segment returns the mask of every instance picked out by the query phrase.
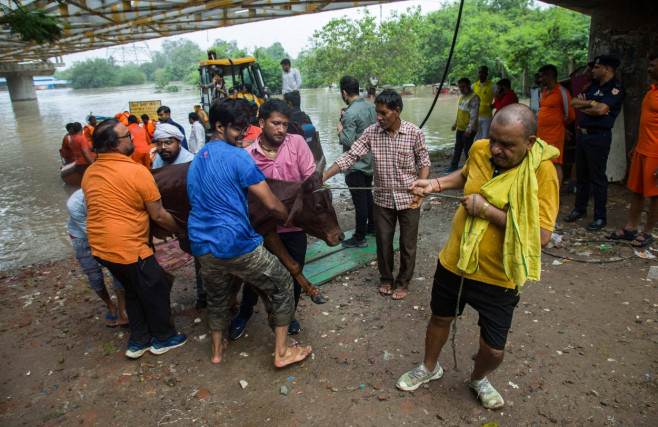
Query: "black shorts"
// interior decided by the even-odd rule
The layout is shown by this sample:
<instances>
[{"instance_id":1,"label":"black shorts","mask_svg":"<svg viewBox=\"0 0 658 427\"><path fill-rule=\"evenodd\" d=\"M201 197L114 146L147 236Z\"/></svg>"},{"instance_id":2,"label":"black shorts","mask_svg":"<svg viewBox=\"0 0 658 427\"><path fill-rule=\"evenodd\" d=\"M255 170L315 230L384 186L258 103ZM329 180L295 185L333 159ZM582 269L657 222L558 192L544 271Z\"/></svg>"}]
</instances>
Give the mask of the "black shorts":
<instances>
[{"instance_id":1,"label":"black shorts","mask_svg":"<svg viewBox=\"0 0 658 427\"><path fill-rule=\"evenodd\" d=\"M517 289L510 289L465 278L459 305L459 315L461 315L467 303L477 311L479 315L478 325L480 326L481 336L487 345L496 350L504 350L507 339L507 335L512 323L513 312L520 299ZM439 260L433 282L431 305L432 312L435 316L444 317L454 317L461 278L462 277L444 269Z\"/></svg>"}]
</instances>

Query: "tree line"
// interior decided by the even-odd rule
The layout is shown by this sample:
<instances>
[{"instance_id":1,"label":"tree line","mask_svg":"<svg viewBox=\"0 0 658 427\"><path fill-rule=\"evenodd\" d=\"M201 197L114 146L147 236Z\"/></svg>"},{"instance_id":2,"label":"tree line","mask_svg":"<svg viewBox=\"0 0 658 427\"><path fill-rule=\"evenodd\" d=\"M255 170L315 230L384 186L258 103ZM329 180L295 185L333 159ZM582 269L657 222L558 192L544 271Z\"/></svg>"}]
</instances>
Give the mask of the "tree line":
<instances>
[{"instance_id":1,"label":"tree line","mask_svg":"<svg viewBox=\"0 0 658 427\"><path fill-rule=\"evenodd\" d=\"M337 83L343 75L350 74L364 84L371 79L377 79L380 84L400 85L405 83L424 84L438 83L442 76L452 40L459 3L444 3L440 10L425 14L418 8L412 8L381 21L367 12L356 18L345 17L333 19L320 30L314 32L306 48L292 62L302 73L304 87L321 87ZM476 78L478 66L487 65L492 79L508 77L517 91L543 65L549 63L556 65L561 76L566 76L573 65L582 65L586 62L590 18L559 7L537 8L532 0L472 0L465 3L457 41L448 75L449 83L463 77ZM206 57L207 49L215 49L219 58L254 56L259 63L270 91L275 93L281 90L281 59L290 57L279 42L267 47L258 47L251 51L239 48L237 41L215 40L205 51L189 39L163 41L162 51L153 52L151 62L118 66L113 59L91 59L76 63L71 68L56 74L58 78L71 80L73 88L93 88L154 82L157 88L166 89L174 80L195 86L199 80L198 63Z\"/></svg>"}]
</instances>

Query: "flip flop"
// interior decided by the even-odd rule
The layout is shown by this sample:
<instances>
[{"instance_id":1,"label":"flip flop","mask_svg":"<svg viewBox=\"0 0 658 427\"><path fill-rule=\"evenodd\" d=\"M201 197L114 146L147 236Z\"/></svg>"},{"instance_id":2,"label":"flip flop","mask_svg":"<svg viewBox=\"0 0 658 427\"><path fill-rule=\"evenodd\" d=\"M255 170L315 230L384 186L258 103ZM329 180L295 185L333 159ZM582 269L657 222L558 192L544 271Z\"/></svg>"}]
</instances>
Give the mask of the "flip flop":
<instances>
[{"instance_id":1,"label":"flip flop","mask_svg":"<svg viewBox=\"0 0 658 427\"><path fill-rule=\"evenodd\" d=\"M388 284L381 284L379 288L379 291L382 296L388 296L392 295L393 291L392 290L392 285Z\"/></svg>"},{"instance_id":2,"label":"flip flop","mask_svg":"<svg viewBox=\"0 0 658 427\"><path fill-rule=\"evenodd\" d=\"M106 324L105 326L108 328L115 328L119 326L116 322L117 322L119 315L117 314L113 316L110 315L109 310L106 314L106 320L110 320L114 322L114 325L110 325Z\"/></svg>"},{"instance_id":3,"label":"flip flop","mask_svg":"<svg viewBox=\"0 0 658 427\"><path fill-rule=\"evenodd\" d=\"M608 239L613 240L626 240L631 241L635 239L638 234L637 230L630 231L625 229L621 229L621 230L610 233L604 236ZM621 233L623 234L619 235L619 231L623 232Z\"/></svg>"},{"instance_id":4,"label":"flip flop","mask_svg":"<svg viewBox=\"0 0 658 427\"><path fill-rule=\"evenodd\" d=\"M645 247L649 245L654 241L653 237L649 234L645 233L639 233L631 242L631 246L635 247L636 248L640 248Z\"/></svg>"},{"instance_id":5,"label":"flip flop","mask_svg":"<svg viewBox=\"0 0 658 427\"><path fill-rule=\"evenodd\" d=\"M408 290L403 288L398 288L393 292L392 297L393 300L401 300L407 297L408 295Z\"/></svg>"}]
</instances>

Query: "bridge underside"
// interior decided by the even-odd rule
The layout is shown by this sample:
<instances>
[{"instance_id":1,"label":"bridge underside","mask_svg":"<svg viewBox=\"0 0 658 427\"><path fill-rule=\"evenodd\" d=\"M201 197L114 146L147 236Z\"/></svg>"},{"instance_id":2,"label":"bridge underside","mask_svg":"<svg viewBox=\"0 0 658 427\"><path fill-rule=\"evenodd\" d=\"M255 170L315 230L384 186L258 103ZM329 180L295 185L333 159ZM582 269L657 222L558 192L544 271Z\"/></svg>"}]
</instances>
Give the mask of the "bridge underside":
<instances>
[{"instance_id":1,"label":"bridge underside","mask_svg":"<svg viewBox=\"0 0 658 427\"><path fill-rule=\"evenodd\" d=\"M45 59L79 52L197 31L237 25L278 18L391 2L394 0L364 1L329 1L307 0L290 1L276 0L227 0L205 1L176 0L156 1L92 0L69 0L61 2L42 0L22 0L22 8L37 7L61 20L65 27L63 37L52 45L40 45L23 43L5 27L0 27L0 62L20 62ZM15 8L11 0L0 0L0 4Z\"/></svg>"}]
</instances>

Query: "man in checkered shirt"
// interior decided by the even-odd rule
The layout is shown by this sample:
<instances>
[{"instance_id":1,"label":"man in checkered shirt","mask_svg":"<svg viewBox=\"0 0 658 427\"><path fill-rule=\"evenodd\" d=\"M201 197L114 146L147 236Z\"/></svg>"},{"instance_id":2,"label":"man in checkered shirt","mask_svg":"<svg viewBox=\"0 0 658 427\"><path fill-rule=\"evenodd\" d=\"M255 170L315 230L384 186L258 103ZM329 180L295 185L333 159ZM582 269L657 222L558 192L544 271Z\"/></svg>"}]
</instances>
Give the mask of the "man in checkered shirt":
<instances>
[{"instance_id":1,"label":"man in checkered shirt","mask_svg":"<svg viewBox=\"0 0 658 427\"><path fill-rule=\"evenodd\" d=\"M415 266L418 226L422 199L409 194L405 189L416 179L423 179L429 177L430 160L423 132L417 126L399 118L403 105L400 95L392 90L384 90L375 100L377 122L366 129L361 137L353 143L351 149L343 154L323 175L323 182L339 172L344 172L366 154L371 152L374 166L374 218L376 230L377 257L380 276L380 294L391 295L393 299L402 299L406 297ZM400 268L397 277L393 277L394 258L393 239L396 225L399 221L400 227Z\"/></svg>"}]
</instances>

